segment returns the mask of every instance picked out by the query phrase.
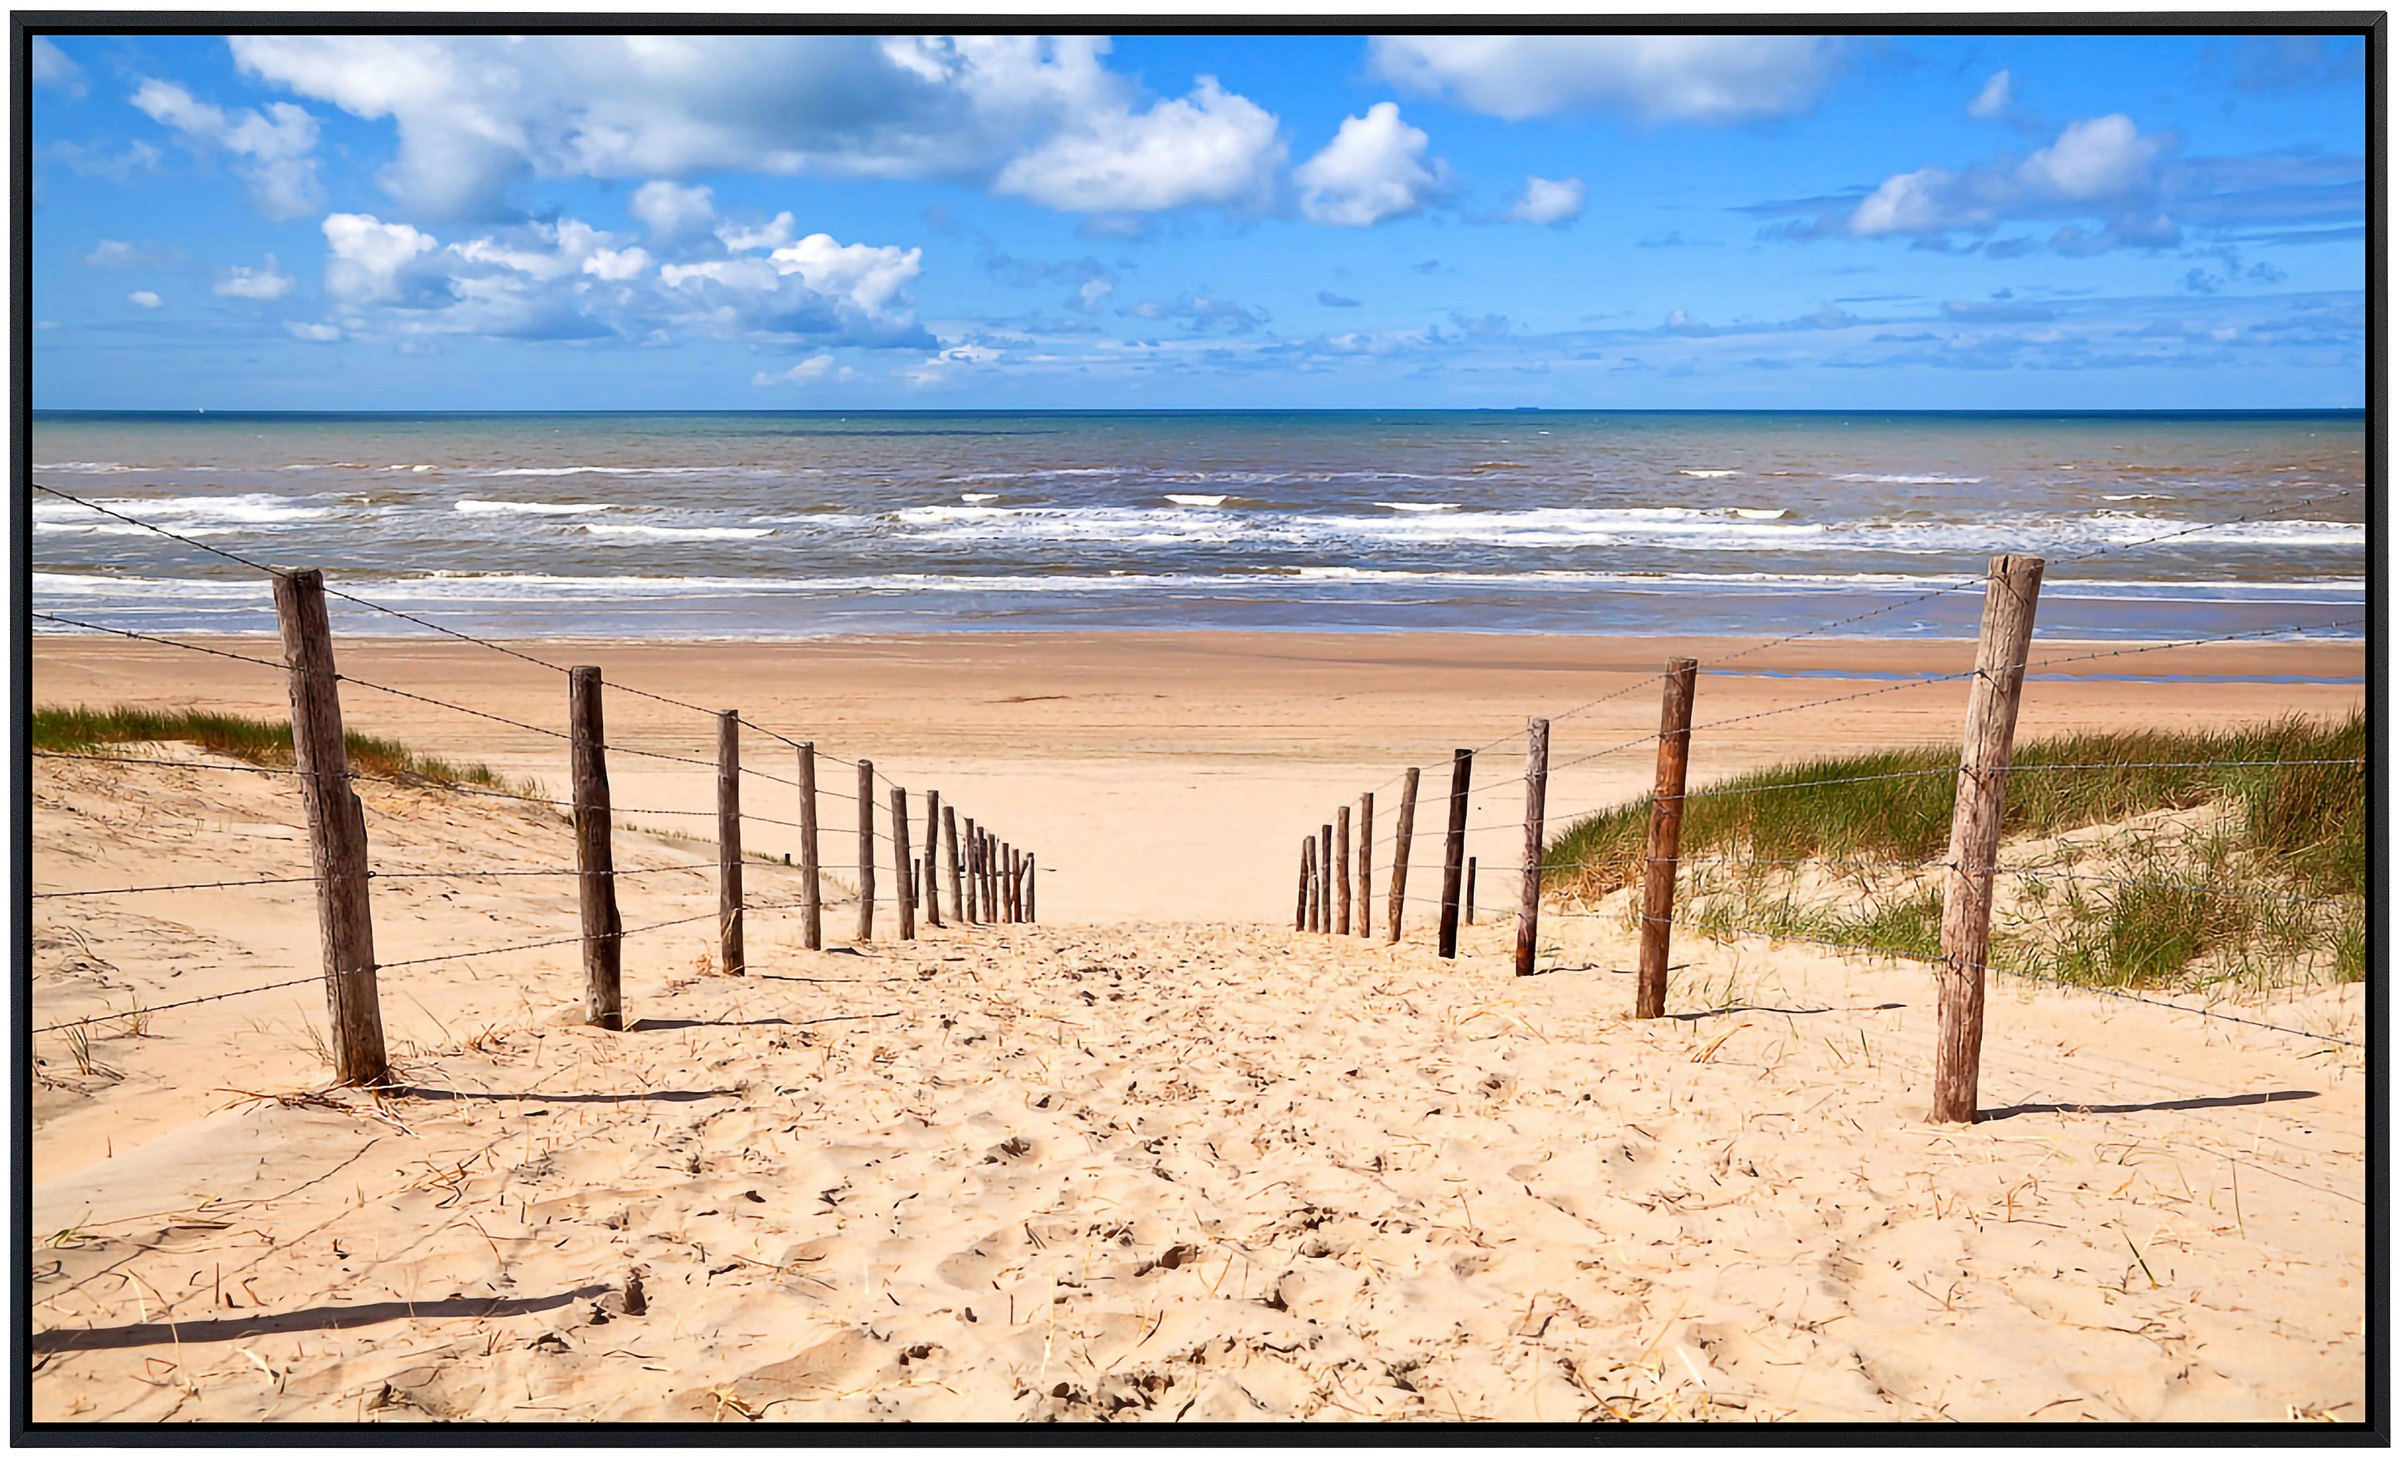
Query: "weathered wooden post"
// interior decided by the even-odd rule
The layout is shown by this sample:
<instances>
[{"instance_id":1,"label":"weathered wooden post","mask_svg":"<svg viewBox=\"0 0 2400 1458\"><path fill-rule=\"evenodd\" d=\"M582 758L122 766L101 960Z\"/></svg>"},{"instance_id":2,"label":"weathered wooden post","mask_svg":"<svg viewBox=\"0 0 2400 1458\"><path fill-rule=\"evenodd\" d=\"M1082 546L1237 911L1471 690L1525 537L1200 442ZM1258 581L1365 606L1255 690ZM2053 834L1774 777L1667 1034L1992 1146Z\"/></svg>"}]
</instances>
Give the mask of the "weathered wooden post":
<instances>
[{"instance_id":1,"label":"weathered wooden post","mask_svg":"<svg viewBox=\"0 0 2400 1458\"><path fill-rule=\"evenodd\" d=\"M717 818L720 879L720 952L724 973L737 976L745 974L739 756L739 711L727 710L718 712Z\"/></svg>"},{"instance_id":2,"label":"weathered wooden post","mask_svg":"<svg viewBox=\"0 0 2400 1458\"><path fill-rule=\"evenodd\" d=\"M571 773L587 1023L609 1030L623 1029L621 978L622 925L616 900L613 873L612 811L605 759L601 669L590 665L569 669Z\"/></svg>"},{"instance_id":3,"label":"weathered wooden post","mask_svg":"<svg viewBox=\"0 0 2400 1458\"><path fill-rule=\"evenodd\" d=\"M1696 690L1697 660L1677 657L1668 661L1662 694L1662 714L1646 849L1635 1018L1650 1019L1664 1016L1681 828L1685 805L1691 717Z\"/></svg>"},{"instance_id":4,"label":"weathered wooden post","mask_svg":"<svg viewBox=\"0 0 2400 1458\"><path fill-rule=\"evenodd\" d=\"M1017 877L1019 861L1017 852L1013 845L1003 843L1001 847L1001 899L1004 910L1004 921L1013 925L1021 920Z\"/></svg>"},{"instance_id":5,"label":"weathered wooden post","mask_svg":"<svg viewBox=\"0 0 2400 1458\"><path fill-rule=\"evenodd\" d=\"M1333 827L1329 822L1321 826L1318 862L1320 871L1319 884L1320 913L1319 930L1331 935L1334 925L1334 882L1339 879L1338 864L1334 858Z\"/></svg>"},{"instance_id":6,"label":"weathered wooden post","mask_svg":"<svg viewBox=\"0 0 2400 1458\"><path fill-rule=\"evenodd\" d=\"M921 901L930 925L936 928L943 927L940 890L937 873L941 804L938 790L928 790L926 800L927 808L925 838L922 858L923 864Z\"/></svg>"},{"instance_id":7,"label":"weathered wooden post","mask_svg":"<svg viewBox=\"0 0 2400 1458\"><path fill-rule=\"evenodd\" d=\"M980 893L979 878L980 854L980 837L972 817L962 817L961 846L964 859L962 870L965 896L963 919L970 924L979 924L989 920L988 915L979 914Z\"/></svg>"},{"instance_id":8,"label":"weathered wooden post","mask_svg":"<svg viewBox=\"0 0 2400 1458\"><path fill-rule=\"evenodd\" d=\"M859 890L859 903L856 940L863 943L873 938L875 906L875 845L874 770L872 762L863 759L857 762L857 855L856 862Z\"/></svg>"},{"instance_id":9,"label":"weathered wooden post","mask_svg":"<svg viewBox=\"0 0 2400 1458\"><path fill-rule=\"evenodd\" d=\"M1361 795L1358 824L1357 873L1358 883L1355 933L1362 939L1372 936L1372 858L1374 811L1374 796L1371 791Z\"/></svg>"},{"instance_id":10,"label":"weathered wooden post","mask_svg":"<svg viewBox=\"0 0 2400 1458\"><path fill-rule=\"evenodd\" d=\"M1478 857L1468 856L1466 864L1464 889L1462 901L1462 920L1465 925L1474 925L1476 921Z\"/></svg>"},{"instance_id":11,"label":"weathered wooden post","mask_svg":"<svg viewBox=\"0 0 2400 1458\"><path fill-rule=\"evenodd\" d=\"M1990 560L1974 680L1970 690L1945 887L1933 1117L1935 1122L1970 1123L1976 1120L1986 972L1994 871L2026 661L2045 563L2037 557L2005 555Z\"/></svg>"},{"instance_id":12,"label":"weathered wooden post","mask_svg":"<svg viewBox=\"0 0 2400 1458\"><path fill-rule=\"evenodd\" d=\"M1025 919L1028 924L1038 923L1037 897L1038 873L1038 858L1030 850L1025 857Z\"/></svg>"},{"instance_id":13,"label":"weathered wooden post","mask_svg":"<svg viewBox=\"0 0 2400 1458\"><path fill-rule=\"evenodd\" d=\"M1353 887L1348 871L1351 863L1351 813L1348 805L1337 808L1335 825L1334 874L1336 904L1335 933L1346 937L1351 931Z\"/></svg>"},{"instance_id":14,"label":"weathered wooden post","mask_svg":"<svg viewBox=\"0 0 2400 1458\"><path fill-rule=\"evenodd\" d=\"M960 858L959 824L954 807L945 805L943 809L943 838L948 874L947 879L953 918L962 923L970 921L963 897Z\"/></svg>"},{"instance_id":15,"label":"weathered wooden post","mask_svg":"<svg viewBox=\"0 0 2400 1458\"><path fill-rule=\"evenodd\" d=\"M1536 951L1544 853L1544 823L1550 722L1544 718L1529 719L1525 787L1524 873L1516 931L1515 975L1533 975Z\"/></svg>"},{"instance_id":16,"label":"weathered wooden post","mask_svg":"<svg viewBox=\"0 0 2400 1458\"><path fill-rule=\"evenodd\" d=\"M807 950L822 950L823 944L818 808L813 741L797 746L800 858L803 881L801 906L803 945Z\"/></svg>"},{"instance_id":17,"label":"weathered wooden post","mask_svg":"<svg viewBox=\"0 0 2400 1458\"><path fill-rule=\"evenodd\" d=\"M317 895L329 1018L332 1025L336 1081L349 1086L385 1082L389 1068L380 1015L368 888L369 870L363 810L351 788L329 621L324 604L322 572L306 569L272 576L272 589L288 672L295 757L305 809Z\"/></svg>"},{"instance_id":18,"label":"weathered wooden post","mask_svg":"<svg viewBox=\"0 0 2400 1458\"><path fill-rule=\"evenodd\" d=\"M1387 943L1396 944L1401 940L1407 879L1412 848L1413 830L1420 773L1418 767L1405 770L1401 804L1395 830L1396 839L1387 909Z\"/></svg>"},{"instance_id":19,"label":"weathered wooden post","mask_svg":"<svg viewBox=\"0 0 2400 1458\"><path fill-rule=\"evenodd\" d=\"M1295 911L1295 931L1306 931L1309 907L1311 899L1309 882L1313 859L1313 837L1304 837L1298 875L1298 890Z\"/></svg>"},{"instance_id":20,"label":"weathered wooden post","mask_svg":"<svg viewBox=\"0 0 2400 1458\"><path fill-rule=\"evenodd\" d=\"M1453 771L1443 855L1443 877L1437 951L1442 958L1454 959L1457 953L1461 883L1465 868L1464 842L1473 751L1461 748L1454 751Z\"/></svg>"},{"instance_id":21,"label":"weathered wooden post","mask_svg":"<svg viewBox=\"0 0 2400 1458\"><path fill-rule=\"evenodd\" d=\"M915 939L915 914L914 861L910 846L911 831L907 809L907 794L903 787L894 784L891 791L893 861L896 875L896 896L900 939L906 941Z\"/></svg>"}]
</instances>

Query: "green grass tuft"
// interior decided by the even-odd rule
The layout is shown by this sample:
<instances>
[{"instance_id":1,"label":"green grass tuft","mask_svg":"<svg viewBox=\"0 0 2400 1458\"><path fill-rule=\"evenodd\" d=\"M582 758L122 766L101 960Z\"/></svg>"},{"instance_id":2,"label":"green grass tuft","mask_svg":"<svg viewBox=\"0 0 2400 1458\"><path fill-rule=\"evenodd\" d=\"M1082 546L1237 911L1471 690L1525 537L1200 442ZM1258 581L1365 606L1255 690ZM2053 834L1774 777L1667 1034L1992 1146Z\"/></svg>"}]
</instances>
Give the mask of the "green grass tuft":
<instances>
[{"instance_id":1,"label":"green grass tuft","mask_svg":"<svg viewBox=\"0 0 2400 1458\"><path fill-rule=\"evenodd\" d=\"M289 722L196 710L158 710L121 707L105 708L35 708L28 736L32 748L62 752L86 751L112 744L172 741L189 742L202 749L261 766L289 766L295 762ZM418 753L393 740L349 731L344 739L353 771L441 786L522 790L480 763L459 763Z\"/></svg>"}]
</instances>

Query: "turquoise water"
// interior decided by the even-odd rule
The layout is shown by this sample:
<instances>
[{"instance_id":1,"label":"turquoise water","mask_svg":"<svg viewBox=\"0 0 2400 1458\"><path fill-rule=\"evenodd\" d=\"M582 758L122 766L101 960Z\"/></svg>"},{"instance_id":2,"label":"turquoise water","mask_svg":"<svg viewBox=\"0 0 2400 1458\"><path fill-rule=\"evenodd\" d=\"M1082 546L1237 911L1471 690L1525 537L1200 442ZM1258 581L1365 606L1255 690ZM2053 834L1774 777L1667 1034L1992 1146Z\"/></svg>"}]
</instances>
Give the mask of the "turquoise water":
<instances>
[{"instance_id":1,"label":"turquoise water","mask_svg":"<svg viewBox=\"0 0 2400 1458\"><path fill-rule=\"evenodd\" d=\"M1990 553L2027 551L2051 560L2040 615L2046 637L2147 638L2311 628L2357 637L2366 575L2365 425L2358 413L2238 416L1538 412L1072 414L132 415L37 412L32 479L258 562L324 568L337 586L477 633L525 636L754 637L989 629L1218 628L1771 634L1870 613L1842 631L1879 636L1971 637L1980 594L1968 590L1911 602L1935 586L1978 578ZM265 629L272 613L256 572L32 492L35 608L151 630ZM421 631L345 609L344 631Z\"/></svg>"}]
</instances>

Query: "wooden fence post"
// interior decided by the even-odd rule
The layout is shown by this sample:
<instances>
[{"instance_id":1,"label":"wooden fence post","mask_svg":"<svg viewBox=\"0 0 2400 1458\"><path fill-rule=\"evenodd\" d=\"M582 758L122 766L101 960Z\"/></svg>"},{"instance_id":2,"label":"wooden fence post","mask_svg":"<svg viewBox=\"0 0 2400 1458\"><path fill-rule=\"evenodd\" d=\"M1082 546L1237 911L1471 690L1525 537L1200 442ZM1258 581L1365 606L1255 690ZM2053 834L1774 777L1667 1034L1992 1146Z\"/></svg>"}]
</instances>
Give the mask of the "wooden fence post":
<instances>
[{"instance_id":1,"label":"wooden fence post","mask_svg":"<svg viewBox=\"0 0 2400 1458\"><path fill-rule=\"evenodd\" d=\"M1001 898L1005 911L1005 920L1012 925L1021 922L1021 909L1018 893L1018 877L1019 854L1013 846L1003 842L1001 849L1001 871L1002 877Z\"/></svg>"},{"instance_id":2,"label":"wooden fence post","mask_svg":"<svg viewBox=\"0 0 2400 1458\"><path fill-rule=\"evenodd\" d=\"M1313 855L1313 839L1304 836L1298 875L1298 890L1295 909L1295 931L1306 931L1310 898L1309 880Z\"/></svg>"},{"instance_id":3,"label":"wooden fence post","mask_svg":"<svg viewBox=\"0 0 2400 1458\"><path fill-rule=\"evenodd\" d=\"M1387 943L1396 944L1401 940L1407 880L1419 783L1419 769L1412 767L1405 771L1401 803L1395 830L1396 839L1387 909Z\"/></svg>"},{"instance_id":4,"label":"wooden fence post","mask_svg":"<svg viewBox=\"0 0 2400 1458\"><path fill-rule=\"evenodd\" d=\"M1372 791L1361 795L1358 821L1357 878L1358 882L1355 933L1362 938L1372 937L1372 861L1374 798Z\"/></svg>"},{"instance_id":5,"label":"wooden fence post","mask_svg":"<svg viewBox=\"0 0 2400 1458\"><path fill-rule=\"evenodd\" d=\"M1038 873L1038 859L1034 853L1028 852L1025 859L1025 891L1024 895L1025 919L1028 924L1038 924L1037 897Z\"/></svg>"},{"instance_id":6,"label":"wooden fence post","mask_svg":"<svg viewBox=\"0 0 2400 1458\"><path fill-rule=\"evenodd\" d=\"M1466 863L1464 888L1461 907L1463 924L1472 926L1476 923L1478 858L1470 855Z\"/></svg>"},{"instance_id":7,"label":"wooden fence post","mask_svg":"<svg viewBox=\"0 0 2400 1458\"><path fill-rule=\"evenodd\" d=\"M943 927L940 890L937 874L941 804L938 790L928 790L927 795L927 814L924 846L921 902L931 926L937 929Z\"/></svg>"},{"instance_id":8,"label":"wooden fence post","mask_svg":"<svg viewBox=\"0 0 2400 1458\"><path fill-rule=\"evenodd\" d=\"M1351 810L1346 804L1336 811L1335 846L1333 863L1336 903L1335 934L1346 936L1351 933L1352 907L1354 890L1349 872L1351 861Z\"/></svg>"},{"instance_id":9,"label":"wooden fence post","mask_svg":"<svg viewBox=\"0 0 2400 1458\"><path fill-rule=\"evenodd\" d=\"M989 922L988 908L982 907L980 879L981 853L981 836L972 817L963 817L962 844L965 859L962 871L966 896L964 918L970 924L985 924Z\"/></svg>"},{"instance_id":10,"label":"wooden fence post","mask_svg":"<svg viewBox=\"0 0 2400 1458\"><path fill-rule=\"evenodd\" d=\"M273 575L272 588L289 678L295 756L310 837L337 1083L366 1086L387 1080L389 1069L380 1015L368 888L369 870L363 811L352 790L321 571L307 569Z\"/></svg>"},{"instance_id":11,"label":"wooden fence post","mask_svg":"<svg viewBox=\"0 0 2400 1458\"><path fill-rule=\"evenodd\" d=\"M1697 661L1690 658L1670 658L1662 692L1662 712L1646 852L1635 1018L1652 1019L1664 1016L1681 828L1685 805L1691 717L1696 690Z\"/></svg>"},{"instance_id":12,"label":"wooden fence post","mask_svg":"<svg viewBox=\"0 0 2400 1458\"><path fill-rule=\"evenodd\" d=\"M1453 771L1443 857L1443 878L1437 950L1441 958L1454 959L1457 953L1461 883L1465 867L1464 837L1466 824L1473 751L1464 748L1454 750Z\"/></svg>"},{"instance_id":13,"label":"wooden fence post","mask_svg":"<svg viewBox=\"0 0 2400 1458\"><path fill-rule=\"evenodd\" d=\"M953 919L963 923L969 920L964 904L959 853L959 826L954 807L945 805L943 809L943 837L948 872L947 879Z\"/></svg>"},{"instance_id":14,"label":"wooden fence post","mask_svg":"<svg viewBox=\"0 0 2400 1458\"><path fill-rule=\"evenodd\" d=\"M911 833L907 809L907 794L903 787L894 784L891 790L893 860L896 874L896 895L899 938L906 941L915 939L915 896L914 879L915 867L910 845Z\"/></svg>"},{"instance_id":15,"label":"wooden fence post","mask_svg":"<svg viewBox=\"0 0 2400 1458\"><path fill-rule=\"evenodd\" d=\"M720 885L720 951L725 975L744 975L745 969L738 729L738 710L719 711L717 788Z\"/></svg>"},{"instance_id":16,"label":"wooden fence post","mask_svg":"<svg viewBox=\"0 0 2400 1458\"><path fill-rule=\"evenodd\" d=\"M1550 722L1544 718L1529 719L1525 787L1524 873L1516 931L1515 975L1528 977L1534 973L1545 843L1544 824Z\"/></svg>"},{"instance_id":17,"label":"wooden fence post","mask_svg":"<svg viewBox=\"0 0 2400 1458\"><path fill-rule=\"evenodd\" d=\"M572 792L587 1024L610 1030L623 1030L621 964L622 928L613 879L612 808L606 768L601 669L592 665L569 669Z\"/></svg>"},{"instance_id":18,"label":"wooden fence post","mask_svg":"<svg viewBox=\"0 0 2400 1458\"><path fill-rule=\"evenodd\" d=\"M1329 822L1321 825L1318 863L1320 868L1319 889L1320 910L1319 930L1330 935L1334 927L1334 882L1339 879L1338 864L1334 858L1333 827Z\"/></svg>"},{"instance_id":19,"label":"wooden fence post","mask_svg":"<svg viewBox=\"0 0 2400 1458\"><path fill-rule=\"evenodd\" d=\"M797 746L798 792L801 849L803 945L807 950L821 950L823 946L821 891L821 856L819 844L818 802L813 741Z\"/></svg>"},{"instance_id":20,"label":"wooden fence post","mask_svg":"<svg viewBox=\"0 0 2400 1458\"><path fill-rule=\"evenodd\" d=\"M857 762L857 852L856 863L859 891L859 904L856 941L864 942L873 938L875 899L874 767L871 761L862 759Z\"/></svg>"},{"instance_id":21,"label":"wooden fence post","mask_svg":"<svg viewBox=\"0 0 2400 1458\"><path fill-rule=\"evenodd\" d=\"M1975 674L1970 690L1945 889L1934 1097L1931 1117L1934 1122L1970 1123L1976 1120L1986 971L1995 858L2000 839L2005 790L2044 561L2037 557L2005 555L1990 560Z\"/></svg>"}]
</instances>

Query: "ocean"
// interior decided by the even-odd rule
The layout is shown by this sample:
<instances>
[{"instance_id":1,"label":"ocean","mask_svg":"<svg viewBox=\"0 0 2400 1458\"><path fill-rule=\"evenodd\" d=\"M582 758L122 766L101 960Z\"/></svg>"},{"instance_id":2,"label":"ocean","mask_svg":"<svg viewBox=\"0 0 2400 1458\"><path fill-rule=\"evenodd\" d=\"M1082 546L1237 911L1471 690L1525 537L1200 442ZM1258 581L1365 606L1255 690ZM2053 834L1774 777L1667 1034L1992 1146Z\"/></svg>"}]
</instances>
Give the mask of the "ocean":
<instances>
[{"instance_id":1,"label":"ocean","mask_svg":"<svg viewBox=\"0 0 2400 1458\"><path fill-rule=\"evenodd\" d=\"M1973 637L1981 592L1926 593L1979 579L1991 553L2035 553L2049 559L2038 632L2049 639L2362 636L2367 558L2366 425L2358 412L2241 415L1515 412L818 413L346 415L35 413L32 480L191 538L195 548L31 491L34 609L147 632L272 630L266 582L203 546L281 567L320 566L340 589L482 636L758 639L986 630L1220 629L1777 635L1827 623L1861 637ZM423 629L336 603L339 632L405 634Z\"/></svg>"}]
</instances>

